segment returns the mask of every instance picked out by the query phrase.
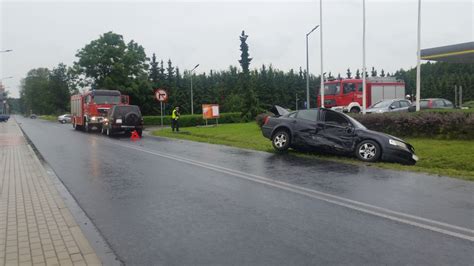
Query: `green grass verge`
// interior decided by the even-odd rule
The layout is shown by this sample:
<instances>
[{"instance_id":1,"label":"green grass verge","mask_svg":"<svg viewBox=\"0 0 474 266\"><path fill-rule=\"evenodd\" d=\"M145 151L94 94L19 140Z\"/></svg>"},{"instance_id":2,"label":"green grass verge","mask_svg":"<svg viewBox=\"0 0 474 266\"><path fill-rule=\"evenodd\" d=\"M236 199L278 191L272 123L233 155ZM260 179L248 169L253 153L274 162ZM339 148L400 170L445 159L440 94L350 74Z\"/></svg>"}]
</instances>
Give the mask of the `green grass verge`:
<instances>
[{"instance_id":1,"label":"green grass verge","mask_svg":"<svg viewBox=\"0 0 474 266\"><path fill-rule=\"evenodd\" d=\"M51 115L40 115L42 116L37 116L41 119L47 120L50 121L57 121L57 116Z\"/></svg>"},{"instance_id":2,"label":"green grass verge","mask_svg":"<svg viewBox=\"0 0 474 266\"><path fill-rule=\"evenodd\" d=\"M409 171L421 172L454 177L467 180L474 181L474 141L454 140L444 140L417 138L407 139L415 148L420 160L415 166L408 166L391 163L377 163L369 164L380 168ZM152 134L158 136L224 145L269 152L274 152L270 141L262 136L260 129L253 121L249 123L227 124L223 124L216 127L194 127L182 128L180 133L173 133L169 128L153 131ZM312 153L306 153L291 151L289 152L298 156L309 157L314 157L354 164L365 164L353 158L341 156Z\"/></svg>"}]
</instances>

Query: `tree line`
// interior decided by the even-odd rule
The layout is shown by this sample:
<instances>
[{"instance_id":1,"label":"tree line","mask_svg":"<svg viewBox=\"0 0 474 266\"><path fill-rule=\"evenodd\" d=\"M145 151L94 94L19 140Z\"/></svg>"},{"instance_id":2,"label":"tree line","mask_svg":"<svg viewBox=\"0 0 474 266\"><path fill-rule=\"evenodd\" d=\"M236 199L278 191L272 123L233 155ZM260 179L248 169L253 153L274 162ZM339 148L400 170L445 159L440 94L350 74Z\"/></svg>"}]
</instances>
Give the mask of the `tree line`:
<instances>
[{"instance_id":1,"label":"tree line","mask_svg":"<svg viewBox=\"0 0 474 266\"><path fill-rule=\"evenodd\" d=\"M69 68L62 63L53 69L39 68L30 70L22 81L18 106L23 113L55 114L69 111L69 96L86 88L97 89L116 89L130 96L131 104L139 105L144 115L157 115L161 111L153 93L156 88L163 88L168 91L169 99L166 105L166 113L170 113L172 107L180 106L183 113L191 113L191 74L193 79L194 113L201 113L201 104L210 103L218 103L221 107L221 112L241 112L248 117L254 117L257 113L267 109L276 104L290 108L304 108L306 96L306 71L302 69L283 71L275 68L271 65L264 65L250 70L251 60L245 32L240 35L240 51L239 68L231 63L227 69L218 71L212 70L207 73L196 74L173 65L171 60L158 59L155 52L148 58L143 47L132 40L126 43L121 35L111 32L107 32L80 49L76 54L77 60ZM422 65L422 97L441 97L454 100L453 85L463 86L464 100L474 100L474 64L427 63ZM367 72L367 76L392 76L405 81L407 94L414 93L415 69L401 70L391 74L382 69L379 73L373 68ZM310 75L311 106L314 107L320 82L319 76ZM348 68L344 78L359 78L362 73L358 70L353 74ZM329 72L326 78L342 78L340 73L335 77Z\"/></svg>"}]
</instances>

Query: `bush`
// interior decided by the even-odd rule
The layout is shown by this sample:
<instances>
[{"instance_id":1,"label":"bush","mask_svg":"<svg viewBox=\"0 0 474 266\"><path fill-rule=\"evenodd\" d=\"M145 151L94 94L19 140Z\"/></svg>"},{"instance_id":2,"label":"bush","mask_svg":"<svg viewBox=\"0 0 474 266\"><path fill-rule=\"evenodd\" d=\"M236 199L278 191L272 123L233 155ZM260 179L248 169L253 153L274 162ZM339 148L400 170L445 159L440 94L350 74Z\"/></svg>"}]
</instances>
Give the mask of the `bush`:
<instances>
[{"instance_id":1,"label":"bush","mask_svg":"<svg viewBox=\"0 0 474 266\"><path fill-rule=\"evenodd\" d=\"M352 116L357 120L370 129L401 137L433 137L449 139L474 139L474 113L456 112L420 112L416 113L398 113L376 114L364 115L358 114Z\"/></svg>"},{"instance_id":2,"label":"bush","mask_svg":"<svg viewBox=\"0 0 474 266\"><path fill-rule=\"evenodd\" d=\"M180 127L186 127L202 125L206 125L205 119L203 119L202 114L197 114L193 115L180 115ZM242 120L240 113L221 113L217 123L233 123L246 122ZM144 125L161 125L161 116L144 116ZM171 125L171 116L163 116L163 125ZM215 119L208 120L208 124L214 124L216 123Z\"/></svg>"}]
</instances>

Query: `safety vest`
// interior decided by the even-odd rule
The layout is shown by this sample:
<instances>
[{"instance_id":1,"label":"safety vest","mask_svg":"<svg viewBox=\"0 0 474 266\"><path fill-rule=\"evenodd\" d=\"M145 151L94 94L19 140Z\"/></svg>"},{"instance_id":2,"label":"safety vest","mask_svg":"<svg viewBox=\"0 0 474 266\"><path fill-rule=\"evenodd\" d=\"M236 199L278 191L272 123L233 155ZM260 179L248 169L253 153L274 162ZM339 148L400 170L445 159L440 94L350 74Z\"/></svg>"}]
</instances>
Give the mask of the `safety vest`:
<instances>
[{"instance_id":1,"label":"safety vest","mask_svg":"<svg viewBox=\"0 0 474 266\"><path fill-rule=\"evenodd\" d=\"M177 111L175 108L172 113L172 119L175 120L179 119L179 115L177 115Z\"/></svg>"}]
</instances>

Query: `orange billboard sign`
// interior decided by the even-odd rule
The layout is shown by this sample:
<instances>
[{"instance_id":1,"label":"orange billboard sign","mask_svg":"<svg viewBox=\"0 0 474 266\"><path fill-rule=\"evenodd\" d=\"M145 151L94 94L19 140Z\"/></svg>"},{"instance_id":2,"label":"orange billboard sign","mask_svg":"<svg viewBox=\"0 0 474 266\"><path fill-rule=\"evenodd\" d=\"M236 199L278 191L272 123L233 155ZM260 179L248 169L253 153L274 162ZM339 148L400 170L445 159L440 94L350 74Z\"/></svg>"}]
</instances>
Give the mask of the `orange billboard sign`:
<instances>
[{"instance_id":1,"label":"orange billboard sign","mask_svg":"<svg viewBox=\"0 0 474 266\"><path fill-rule=\"evenodd\" d=\"M203 118L206 119L215 119L219 118L219 105L217 104L203 104L202 107Z\"/></svg>"}]
</instances>

